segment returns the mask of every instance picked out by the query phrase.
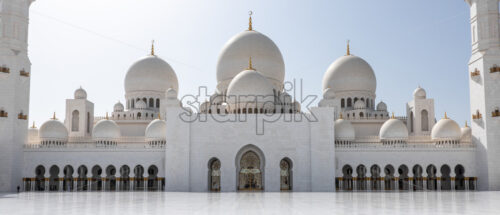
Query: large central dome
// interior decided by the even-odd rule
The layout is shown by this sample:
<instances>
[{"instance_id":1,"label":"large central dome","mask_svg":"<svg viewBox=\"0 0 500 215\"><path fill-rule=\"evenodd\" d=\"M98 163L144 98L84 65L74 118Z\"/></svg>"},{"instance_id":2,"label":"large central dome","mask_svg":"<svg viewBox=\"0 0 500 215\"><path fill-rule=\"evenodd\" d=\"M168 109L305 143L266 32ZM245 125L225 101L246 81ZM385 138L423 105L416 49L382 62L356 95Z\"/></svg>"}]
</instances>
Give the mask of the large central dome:
<instances>
[{"instance_id":1,"label":"large central dome","mask_svg":"<svg viewBox=\"0 0 500 215\"><path fill-rule=\"evenodd\" d=\"M359 57L351 55L347 55L341 57L332 63L325 74L323 80L323 90L330 88L334 94L345 92L360 91L371 92L369 93L375 94L376 86L376 78L373 70L369 64L366 61Z\"/></svg>"},{"instance_id":2,"label":"large central dome","mask_svg":"<svg viewBox=\"0 0 500 215\"><path fill-rule=\"evenodd\" d=\"M174 71L170 65L162 59L154 55L149 55L138 60L131 66L127 73L125 80L125 90L127 94L139 91L152 91L161 93L165 93L167 89L172 88L178 91L178 82L177 77Z\"/></svg>"},{"instance_id":3,"label":"large central dome","mask_svg":"<svg viewBox=\"0 0 500 215\"><path fill-rule=\"evenodd\" d=\"M251 57L254 63L254 67L273 84L274 88L279 89L281 88L284 80L285 72L285 68L282 55L279 49L273 41L268 37L254 30L248 30L238 34L230 39L225 45L219 57L217 67L217 79L218 83L217 88L221 93L226 91L231 80L247 66L249 57Z\"/></svg>"}]
</instances>

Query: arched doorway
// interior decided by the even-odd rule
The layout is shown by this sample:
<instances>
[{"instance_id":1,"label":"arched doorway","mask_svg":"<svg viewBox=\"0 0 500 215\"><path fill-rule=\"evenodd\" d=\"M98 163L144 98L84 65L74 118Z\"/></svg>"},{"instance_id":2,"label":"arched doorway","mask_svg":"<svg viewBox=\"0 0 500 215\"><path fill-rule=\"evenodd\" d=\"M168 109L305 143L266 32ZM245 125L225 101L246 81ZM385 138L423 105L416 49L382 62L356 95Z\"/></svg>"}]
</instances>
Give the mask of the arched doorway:
<instances>
[{"instance_id":1,"label":"arched doorway","mask_svg":"<svg viewBox=\"0 0 500 215\"><path fill-rule=\"evenodd\" d=\"M144 169L141 165L137 165L134 169L135 178L134 179L134 190L143 190L144 188L144 176L143 178L144 173Z\"/></svg>"},{"instance_id":2,"label":"arched doorway","mask_svg":"<svg viewBox=\"0 0 500 215\"><path fill-rule=\"evenodd\" d=\"M380 182L380 173L381 171L379 166L377 165L372 165L370 169L371 177L371 189L374 190L379 190L381 189Z\"/></svg>"},{"instance_id":3,"label":"arched doorway","mask_svg":"<svg viewBox=\"0 0 500 215\"><path fill-rule=\"evenodd\" d=\"M209 162L209 173L208 171L209 177L209 191L215 192L219 192L221 189L220 178L221 180L221 169L220 171L221 165L220 160L216 158L212 158Z\"/></svg>"},{"instance_id":4,"label":"arched doorway","mask_svg":"<svg viewBox=\"0 0 500 215\"><path fill-rule=\"evenodd\" d=\"M437 190L437 176L436 178L437 169L434 165L430 164L426 169L427 177L427 190Z\"/></svg>"},{"instance_id":5,"label":"arched doorway","mask_svg":"<svg viewBox=\"0 0 500 215\"><path fill-rule=\"evenodd\" d=\"M116 179L115 175L116 173L116 169L113 165L109 165L106 169L106 179L105 190L110 191L115 191L116 189Z\"/></svg>"},{"instance_id":6,"label":"arched doorway","mask_svg":"<svg viewBox=\"0 0 500 215\"><path fill-rule=\"evenodd\" d=\"M77 169L78 174L77 185L77 190L79 191L83 191L87 190L88 181L87 180L87 175L88 171L86 166L82 165Z\"/></svg>"},{"instance_id":7,"label":"arched doorway","mask_svg":"<svg viewBox=\"0 0 500 215\"><path fill-rule=\"evenodd\" d=\"M357 178L356 182L357 184L357 190L366 190L366 179L365 181L366 173L367 171L365 166L361 164L356 168Z\"/></svg>"},{"instance_id":8,"label":"arched doorway","mask_svg":"<svg viewBox=\"0 0 500 215\"><path fill-rule=\"evenodd\" d=\"M454 170L456 176L455 177L455 190L464 190L466 189L465 182L465 178L464 176L465 170L463 166L459 164L458 166L457 164Z\"/></svg>"},{"instance_id":9,"label":"arched doorway","mask_svg":"<svg viewBox=\"0 0 500 215\"><path fill-rule=\"evenodd\" d=\"M96 191L101 191L102 189L102 179L101 175L102 173L102 169L100 166L96 165L92 168L91 189L91 190Z\"/></svg>"},{"instance_id":10,"label":"arched doorway","mask_svg":"<svg viewBox=\"0 0 500 215\"><path fill-rule=\"evenodd\" d=\"M291 168L292 170L291 161L287 158L285 158L280 161L280 190L285 191L293 190L292 189L292 181Z\"/></svg>"},{"instance_id":11,"label":"arched doorway","mask_svg":"<svg viewBox=\"0 0 500 215\"><path fill-rule=\"evenodd\" d=\"M263 189L263 185L261 165L261 161L259 156L253 150L249 150L242 155L240 160L239 177L239 183L238 190L247 190L254 191L254 190L258 191Z\"/></svg>"},{"instance_id":12,"label":"arched doorway","mask_svg":"<svg viewBox=\"0 0 500 215\"><path fill-rule=\"evenodd\" d=\"M353 190L353 180L352 176L353 170L351 166L349 165L344 165L342 169L343 176L342 185L342 189L345 191L349 191Z\"/></svg>"},{"instance_id":13,"label":"arched doorway","mask_svg":"<svg viewBox=\"0 0 500 215\"><path fill-rule=\"evenodd\" d=\"M45 172L45 168L41 165L40 165L36 167L35 172L36 177L35 178L35 191L44 191L45 189L45 178L44 176Z\"/></svg>"},{"instance_id":14,"label":"arched doorway","mask_svg":"<svg viewBox=\"0 0 500 215\"><path fill-rule=\"evenodd\" d=\"M50 175L49 182L49 191L58 191L59 187L59 179L58 175L59 173L59 167L55 165L53 165L49 170Z\"/></svg>"},{"instance_id":15,"label":"arched doorway","mask_svg":"<svg viewBox=\"0 0 500 215\"><path fill-rule=\"evenodd\" d=\"M384 169L385 176L384 180L385 190L393 190L395 189L394 176L394 167L391 165L387 165Z\"/></svg>"},{"instance_id":16,"label":"arched doorway","mask_svg":"<svg viewBox=\"0 0 500 215\"><path fill-rule=\"evenodd\" d=\"M123 165L120 169L120 190L125 191L131 190L130 189L130 177L129 179L130 170L129 166L125 165Z\"/></svg>"},{"instance_id":17,"label":"arched doorway","mask_svg":"<svg viewBox=\"0 0 500 215\"><path fill-rule=\"evenodd\" d=\"M449 166L445 164L445 165L442 166L440 170L441 174L441 190L451 190L451 179L450 174L451 170Z\"/></svg>"},{"instance_id":18,"label":"arched doorway","mask_svg":"<svg viewBox=\"0 0 500 215\"><path fill-rule=\"evenodd\" d=\"M158 182L157 177L158 173L158 169L155 165L151 165L148 169L148 176L147 187L149 191L157 191L158 189Z\"/></svg>"},{"instance_id":19,"label":"arched doorway","mask_svg":"<svg viewBox=\"0 0 500 215\"><path fill-rule=\"evenodd\" d=\"M419 165L418 164L414 166L412 170L413 174L413 190L423 190L423 168Z\"/></svg>"},{"instance_id":20,"label":"arched doorway","mask_svg":"<svg viewBox=\"0 0 500 215\"><path fill-rule=\"evenodd\" d=\"M68 165L64 167L63 172L64 175L63 188L64 191L72 191L73 189L73 176L72 176L74 171L73 167L69 165Z\"/></svg>"},{"instance_id":21,"label":"arched doorway","mask_svg":"<svg viewBox=\"0 0 500 215\"><path fill-rule=\"evenodd\" d=\"M407 166L403 164L404 165L399 166L398 170L399 178L398 182L399 188L399 190L408 190L409 188L409 179L408 174L409 170Z\"/></svg>"}]
</instances>

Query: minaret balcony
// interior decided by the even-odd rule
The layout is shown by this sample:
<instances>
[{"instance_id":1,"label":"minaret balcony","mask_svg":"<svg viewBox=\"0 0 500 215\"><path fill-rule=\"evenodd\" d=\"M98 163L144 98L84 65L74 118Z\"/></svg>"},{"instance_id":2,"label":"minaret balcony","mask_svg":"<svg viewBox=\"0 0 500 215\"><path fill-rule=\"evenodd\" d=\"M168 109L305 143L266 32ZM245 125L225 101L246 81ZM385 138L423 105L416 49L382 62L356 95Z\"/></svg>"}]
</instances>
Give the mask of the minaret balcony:
<instances>
[{"instance_id":1,"label":"minaret balcony","mask_svg":"<svg viewBox=\"0 0 500 215\"><path fill-rule=\"evenodd\" d=\"M499 66L495 64L496 65L492 65L494 66L490 68L490 73L500 72L500 67Z\"/></svg>"},{"instance_id":2,"label":"minaret balcony","mask_svg":"<svg viewBox=\"0 0 500 215\"><path fill-rule=\"evenodd\" d=\"M500 117L500 111L497 107L492 113L492 117Z\"/></svg>"},{"instance_id":3,"label":"minaret balcony","mask_svg":"<svg viewBox=\"0 0 500 215\"><path fill-rule=\"evenodd\" d=\"M476 114L473 114L472 117L473 120L477 120L482 118L482 115L479 111L478 109L476 112Z\"/></svg>"},{"instance_id":4,"label":"minaret balcony","mask_svg":"<svg viewBox=\"0 0 500 215\"><path fill-rule=\"evenodd\" d=\"M21 70L20 72L20 76L29 77L30 77L30 73L25 71L26 70Z\"/></svg>"},{"instance_id":5,"label":"minaret balcony","mask_svg":"<svg viewBox=\"0 0 500 215\"><path fill-rule=\"evenodd\" d=\"M27 118L27 115L23 115L23 113L19 113L18 115L18 119L25 120L27 120L28 116Z\"/></svg>"},{"instance_id":6,"label":"minaret balcony","mask_svg":"<svg viewBox=\"0 0 500 215\"><path fill-rule=\"evenodd\" d=\"M10 68L6 67L7 66L4 66L0 67L0 72L5 73L10 73Z\"/></svg>"},{"instance_id":7,"label":"minaret balcony","mask_svg":"<svg viewBox=\"0 0 500 215\"><path fill-rule=\"evenodd\" d=\"M0 117L8 117L8 113L2 110L0 112Z\"/></svg>"},{"instance_id":8,"label":"minaret balcony","mask_svg":"<svg viewBox=\"0 0 500 215\"><path fill-rule=\"evenodd\" d=\"M474 77L479 76L480 75L480 71L476 68L473 73L472 71L470 74L471 78Z\"/></svg>"}]
</instances>

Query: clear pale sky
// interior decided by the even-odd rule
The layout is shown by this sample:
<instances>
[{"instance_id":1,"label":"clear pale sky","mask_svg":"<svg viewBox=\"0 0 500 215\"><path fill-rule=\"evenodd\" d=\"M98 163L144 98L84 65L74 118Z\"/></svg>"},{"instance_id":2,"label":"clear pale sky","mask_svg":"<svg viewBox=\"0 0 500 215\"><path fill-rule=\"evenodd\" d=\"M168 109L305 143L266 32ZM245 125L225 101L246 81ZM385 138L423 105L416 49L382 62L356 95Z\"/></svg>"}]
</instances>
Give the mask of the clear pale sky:
<instances>
[{"instance_id":1,"label":"clear pale sky","mask_svg":"<svg viewBox=\"0 0 500 215\"><path fill-rule=\"evenodd\" d=\"M37 0L32 4L30 16L29 53L32 64L30 119L39 125L50 118L55 110L60 120L64 119L65 99L73 98L73 93L80 85L88 92L88 99L95 103L95 115L102 115L113 110L113 105L119 100L124 102L124 79L128 68L137 59L149 53L151 40L156 39L156 54L166 60L174 69L179 79L180 95L197 93L198 85L207 86L211 94L216 87L216 65L219 52L228 39L247 28L248 10L253 10L254 29L268 35L281 50L286 64L286 80L303 79L304 93L322 96L322 77L329 65L337 58L345 54L345 43L348 38L351 42L351 52L369 62L377 77L377 103L382 100L388 104L389 111L394 111L398 115L405 115L405 104L412 99L412 92L419 85L426 89L428 97L435 99L437 120L441 119L445 111L461 125L470 118L468 73L467 66L470 54L469 6L462 0L425 0L413 1L379 0L324 1L256 0L249 1L233 0L78 0Z\"/></svg>"}]
</instances>

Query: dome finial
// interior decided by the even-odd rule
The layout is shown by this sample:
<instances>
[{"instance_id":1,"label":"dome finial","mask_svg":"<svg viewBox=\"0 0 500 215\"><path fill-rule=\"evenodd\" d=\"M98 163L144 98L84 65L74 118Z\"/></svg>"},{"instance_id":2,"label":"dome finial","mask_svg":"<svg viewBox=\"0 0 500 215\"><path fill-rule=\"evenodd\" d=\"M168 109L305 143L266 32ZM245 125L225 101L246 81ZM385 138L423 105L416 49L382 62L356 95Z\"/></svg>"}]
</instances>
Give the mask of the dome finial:
<instances>
[{"instance_id":1,"label":"dome finial","mask_svg":"<svg viewBox=\"0 0 500 215\"><path fill-rule=\"evenodd\" d=\"M250 11L248 12L249 16L249 24L248 31L253 31L252 20L253 11Z\"/></svg>"},{"instance_id":2,"label":"dome finial","mask_svg":"<svg viewBox=\"0 0 500 215\"><path fill-rule=\"evenodd\" d=\"M465 127L467 128L468 127L467 120L465 122Z\"/></svg>"},{"instance_id":3,"label":"dome finial","mask_svg":"<svg viewBox=\"0 0 500 215\"><path fill-rule=\"evenodd\" d=\"M106 112L106 117L105 115L106 120L109 120L108 112Z\"/></svg>"},{"instance_id":4,"label":"dome finial","mask_svg":"<svg viewBox=\"0 0 500 215\"><path fill-rule=\"evenodd\" d=\"M395 119L395 115L393 111L392 114L391 119Z\"/></svg>"},{"instance_id":5,"label":"dome finial","mask_svg":"<svg viewBox=\"0 0 500 215\"><path fill-rule=\"evenodd\" d=\"M159 112L158 115L158 119L161 120L161 116Z\"/></svg>"},{"instance_id":6,"label":"dome finial","mask_svg":"<svg viewBox=\"0 0 500 215\"><path fill-rule=\"evenodd\" d=\"M347 56L351 55L350 52L350 44L349 46L350 40L347 40L347 49L346 54Z\"/></svg>"},{"instance_id":7,"label":"dome finial","mask_svg":"<svg viewBox=\"0 0 500 215\"><path fill-rule=\"evenodd\" d=\"M36 128L35 122L34 120L31 128Z\"/></svg>"},{"instance_id":8,"label":"dome finial","mask_svg":"<svg viewBox=\"0 0 500 215\"><path fill-rule=\"evenodd\" d=\"M151 51L151 55L154 56L155 56L154 48L154 44L155 40L152 40Z\"/></svg>"},{"instance_id":9,"label":"dome finial","mask_svg":"<svg viewBox=\"0 0 500 215\"><path fill-rule=\"evenodd\" d=\"M55 113L54 111L53 116L51 119L53 120L57 120L56 115L56 111Z\"/></svg>"},{"instance_id":10,"label":"dome finial","mask_svg":"<svg viewBox=\"0 0 500 215\"><path fill-rule=\"evenodd\" d=\"M247 70L254 70L255 71L255 69L253 67L252 63L252 59L253 58L249 57L249 64Z\"/></svg>"},{"instance_id":11,"label":"dome finial","mask_svg":"<svg viewBox=\"0 0 500 215\"><path fill-rule=\"evenodd\" d=\"M444 118L442 119L448 119L447 112L444 113Z\"/></svg>"}]
</instances>

